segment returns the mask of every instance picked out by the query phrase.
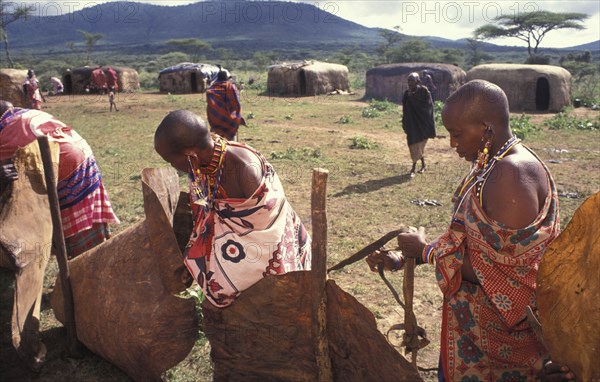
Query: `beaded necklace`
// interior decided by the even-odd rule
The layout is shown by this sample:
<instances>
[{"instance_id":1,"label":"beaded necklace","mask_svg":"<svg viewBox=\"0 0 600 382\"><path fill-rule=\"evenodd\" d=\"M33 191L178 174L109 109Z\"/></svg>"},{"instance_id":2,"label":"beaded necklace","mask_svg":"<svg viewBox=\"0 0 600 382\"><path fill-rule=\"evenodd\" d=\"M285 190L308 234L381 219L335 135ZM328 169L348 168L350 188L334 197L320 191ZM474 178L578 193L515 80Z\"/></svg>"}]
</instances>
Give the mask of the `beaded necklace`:
<instances>
[{"instance_id":1,"label":"beaded necklace","mask_svg":"<svg viewBox=\"0 0 600 382\"><path fill-rule=\"evenodd\" d=\"M214 201L218 195L227 149L226 141L216 135L214 138L214 150L210 161L207 166L201 166L196 170L189 156L188 160L190 168L191 185L192 191L197 200L196 203L202 207L206 212L214 207Z\"/></svg>"},{"instance_id":2,"label":"beaded necklace","mask_svg":"<svg viewBox=\"0 0 600 382\"><path fill-rule=\"evenodd\" d=\"M0 117L0 121L6 117L4 116L7 116L10 112L11 114L14 109L13 107L9 107Z\"/></svg>"},{"instance_id":3,"label":"beaded necklace","mask_svg":"<svg viewBox=\"0 0 600 382\"><path fill-rule=\"evenodd\" d=\"M468 192L475 186L476 195L482 205L482 197L481 192L484 184L487 179L487 177L496 163L502 159L514 146L515 146L522 141L513 135L510 139L508 139L489 162L481 164L479 162L473 166L469 174L463 183L461 188L457 195L460 201L455 209L454 214L458 211Z\"/></svg>"}]
</instances>

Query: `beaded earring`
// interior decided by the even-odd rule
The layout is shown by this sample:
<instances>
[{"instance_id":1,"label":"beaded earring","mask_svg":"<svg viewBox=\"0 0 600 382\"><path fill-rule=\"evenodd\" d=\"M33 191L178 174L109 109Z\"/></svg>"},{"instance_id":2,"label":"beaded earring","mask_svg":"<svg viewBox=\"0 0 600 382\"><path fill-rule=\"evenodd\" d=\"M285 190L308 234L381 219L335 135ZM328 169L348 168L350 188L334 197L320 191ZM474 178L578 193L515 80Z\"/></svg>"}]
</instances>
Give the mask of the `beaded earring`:
<instances>
[{"instance_id":1,"label":"beaded earring","mask_svg":"<svg viewBox=\"0 0 600 382\"><path fill-rule=\"evenodd\" d=\"M493 131L489 125L486 125L482 138L479 149L477 157L477 169L478 171L484 168L487 164L489 160L489 153L493 136Z\"/></svg>"}]
</instances>

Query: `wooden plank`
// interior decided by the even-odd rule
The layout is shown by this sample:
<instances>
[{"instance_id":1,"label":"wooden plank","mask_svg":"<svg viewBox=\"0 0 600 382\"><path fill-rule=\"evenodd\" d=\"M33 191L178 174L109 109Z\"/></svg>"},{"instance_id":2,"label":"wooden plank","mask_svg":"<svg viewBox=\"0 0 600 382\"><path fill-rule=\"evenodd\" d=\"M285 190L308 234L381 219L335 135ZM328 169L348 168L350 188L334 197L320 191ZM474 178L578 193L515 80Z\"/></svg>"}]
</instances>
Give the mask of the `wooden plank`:
<instances>
[{"instance_id":1,"label":"wooden plank","mask_svg":"<svg viewBox=\"0 0 600 382\"><path fill-rule=\"evenodd\" d=\"M327 223L326 200L326 190L328 174L327 170L318 168L313 170L311 201L312 231L312 292L313 298L312 302L313 330L315 354L318 370L318 382L333 382L333 377L326 326L327 319L326 315L327 309L326 294L327 264Z\"/></svg>"},{"instance_id":2,"label":"wooden plank","mask_svg":"<svg viewBox=\"0 0 600 382\"><path fill-rule=\"evenodd\" d=\"M47 187L50 210L52 219L53 231L53 246L56 250L56 255L62 286L62 290L64 301L65 325L67 333L67 345L69 355L74 356L79 355L72 293L66 247L62 223L54 169L54 165L47 136L42 135L37 137L44 169L44 174Z\"/></svg>"}]
</instances>

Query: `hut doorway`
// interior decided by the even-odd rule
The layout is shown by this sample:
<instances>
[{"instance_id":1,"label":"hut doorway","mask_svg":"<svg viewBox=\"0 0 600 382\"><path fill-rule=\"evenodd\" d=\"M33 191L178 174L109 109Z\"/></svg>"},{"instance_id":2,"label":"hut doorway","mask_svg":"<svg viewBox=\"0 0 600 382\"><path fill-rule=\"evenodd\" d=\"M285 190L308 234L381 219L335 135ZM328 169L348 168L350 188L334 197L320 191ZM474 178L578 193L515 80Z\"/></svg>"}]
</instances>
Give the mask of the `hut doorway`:
<instances>
[{"instance_id":1,"label":"hut doorway","mask_svg":"<svg viewBox=\"0 0 600 382\"><path fill-rule=\"evenodd\" d=\"M540 111L544 111L548 110L550 101L550 86L548 81L546 77L541 77L537 79L536 88L536 110Z\"/></svg>"},{"instance_id":2,"label":"hut doorway","mask_svg":"<svg viewBox=\"0 0 600 382\"><path fill-rule=\"evenodd\" d=\"M306 95L307 91L306 76L306 74L304 70L300 70L299 73L299 85L298 94L299 96L303 96Z\"/></svg>"},{"instance_id":3,"label":"hut doorway","mask_svg":"<svg viewBox=\"0 0 600 382\"><path fill-rule=\"evenodd\" d=\"M73 94L73 88L72 79L72 75L70 74L65 74L63 80L64 84L64 93L67 94Z\"/></svg>"},{"instance_id":4,"label":"hut doorway","mask_svg":"<svg viewBox=\"0 0 600 382\"><path fill-rule=\"evenodd\" d=\"M198 93L198 89L197 74L196 72L192 72L191 75L191 89L192 93Z\"/></svg>"}]
</instances>

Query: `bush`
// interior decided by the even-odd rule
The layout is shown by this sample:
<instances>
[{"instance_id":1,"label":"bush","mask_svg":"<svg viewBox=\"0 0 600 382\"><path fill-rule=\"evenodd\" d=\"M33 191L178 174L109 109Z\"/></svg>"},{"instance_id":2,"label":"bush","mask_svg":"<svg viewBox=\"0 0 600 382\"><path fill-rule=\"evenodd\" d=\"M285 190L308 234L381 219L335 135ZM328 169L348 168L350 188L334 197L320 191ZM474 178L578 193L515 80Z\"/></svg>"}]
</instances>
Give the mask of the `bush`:
<instances>
[{"instance_id":1,"label":"bush","mask_svg":"<svg viewBox=\"0 0 600 382\"><path fill-rule=\"evenodd\" d=\"M387 99L383 101L373 99L369 101L369 107L381 112L390 112L397 111L399 106L394 103L387 100Z\"/></svg>"},{"instance_id":2,"label":"bush","mask_svg":"<svg viewBox=\"0 0 600 382\"><path fill-rule=\"evenodd\" d=\"M356 136L352 138L352 142L350 146L351 149L372 149L377 147L378 145L367 138L362 136Z\"/></svg>"},{"instance_id":3,"label":"bush","mask_svg":"<svg viewBox=\"0 0 600 382\"><path fill-rule=\"evenodd\" d=\"M350 116L346 115L345 115L341 117L340 118L336 123L341 124L348 124L353 122Z\"/></svg>"},{"instance_id":4,"label":"bush","mask_svg":"<svg viewBox=\"0 0 600 382\"><path fill-rule=\"evenodd\" d=\"M362 117L365 118L376 118L381 116L381 113L376 109L371 106L369 106L362 109Z\"/></svg>"},{"instance_id":5,"label":"bush","mask_svg":"<svg viewBox=\"0 0 600 382\"><path fill-rule=\"evenodd\" d=\"M302 160L313 159L321 157L321 152L319 148L312 148L308 147L300 148L294 148L290 147L284 152L271 152L270 157L272 159Z\"/></svg>"},{"instance_id":6,"label":"bush","mask_svg":"<svg viewBox=\"0 0 600 382\"><path fill-rule=\"evenodd\" d=\"M596 130L600 129L600 124L597 120L595 121L590 120L576 117L565 111L561 111L552 118L544 123L552 130L572 129L585 130Z\"/></svg>"},{"instance_id":7,"label":"bush","mask_svg":"<svg viewBox=\"0 0 600 382\"><path fill-rule=\"evenodd\" d=\"M538 127L530 122L531 117L527 115L523 114L518 117L510 117L510 126L514 135L521 139L525 139L528 134L539 129Z\"/></svg>"}]
</instances>

